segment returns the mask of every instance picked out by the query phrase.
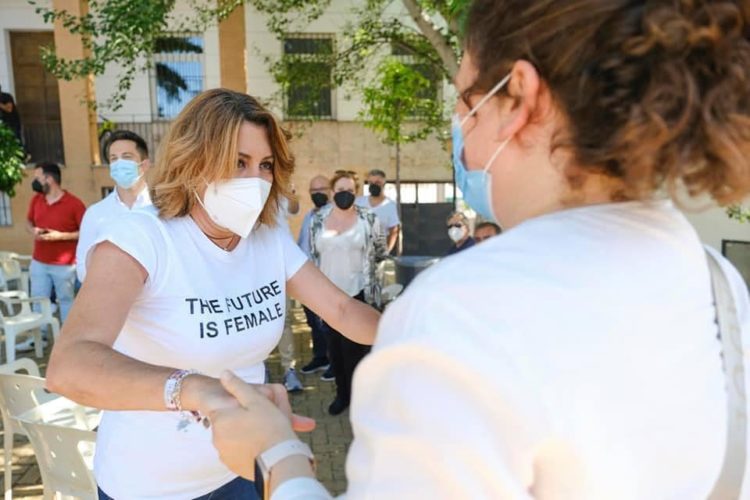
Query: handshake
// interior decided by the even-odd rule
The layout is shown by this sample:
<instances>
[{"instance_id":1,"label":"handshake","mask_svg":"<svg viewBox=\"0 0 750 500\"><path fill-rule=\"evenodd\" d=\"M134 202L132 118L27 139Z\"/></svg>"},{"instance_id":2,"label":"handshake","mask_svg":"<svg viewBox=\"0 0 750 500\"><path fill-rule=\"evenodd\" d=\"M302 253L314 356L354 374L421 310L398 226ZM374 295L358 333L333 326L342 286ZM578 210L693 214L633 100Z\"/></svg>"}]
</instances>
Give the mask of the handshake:
<instances>
[{"instance_id":1,"label":"handshake","mask_svg":"<svg viewBox=\"0 0 750 500\"><path fill-rule=\"evenodd\" d=\"M285 389L280 385L249 385L229 371L224 371L219 380L202 376L193 376L186 378L182 393L184 408L196 408L209 419L214 444L223 463L234 472L250 480L254 480L255 458L275 445L284 441L297 439L295 432L309 432L315 428L315 420L293 414ZM301 475L312 476L312 469L299 471Z\"/></svg>"}]
</instances>

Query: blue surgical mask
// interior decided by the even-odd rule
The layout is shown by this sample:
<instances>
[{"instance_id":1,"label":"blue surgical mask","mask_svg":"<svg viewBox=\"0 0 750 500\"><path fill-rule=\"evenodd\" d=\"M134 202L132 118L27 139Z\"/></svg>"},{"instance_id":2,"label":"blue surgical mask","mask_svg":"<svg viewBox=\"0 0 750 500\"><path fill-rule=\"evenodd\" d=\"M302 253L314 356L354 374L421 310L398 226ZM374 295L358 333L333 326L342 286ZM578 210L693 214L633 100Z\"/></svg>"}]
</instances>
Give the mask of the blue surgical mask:
<instances>
[{"instance_id":1,"label":"blue surgical mask","mask_svg":"<svg viewBox=\"0 0 750 500\"><path fill-rule=\"evenodd\" d=\"M120 158L110 163L110 176L118 186L124 189L130 189L136 184L141 177L139 170L139 166L140 164L132 160Z\"/></svg>"},{"instance_id":2,"label":"blue surgical mask","mask_svg":"<svg viewBox=\"0 0 750 500\"><path fill-rule=\"evenodd\" d=\"M464 150L464 137L462 128L466 121L475 114L487 101L507 84L510 79L511 75L509 74L481 99L479 103L467 114L463 118L459 118L458 114L454 115L452 123L452 153L456 184L462 193L466 203L484 219L497 222L492 206L492 180L489 171L497 157L510 141L510 137L500 144L495 152L482 170L468 170L463 162Z\"/></svg>"}]
</instances>

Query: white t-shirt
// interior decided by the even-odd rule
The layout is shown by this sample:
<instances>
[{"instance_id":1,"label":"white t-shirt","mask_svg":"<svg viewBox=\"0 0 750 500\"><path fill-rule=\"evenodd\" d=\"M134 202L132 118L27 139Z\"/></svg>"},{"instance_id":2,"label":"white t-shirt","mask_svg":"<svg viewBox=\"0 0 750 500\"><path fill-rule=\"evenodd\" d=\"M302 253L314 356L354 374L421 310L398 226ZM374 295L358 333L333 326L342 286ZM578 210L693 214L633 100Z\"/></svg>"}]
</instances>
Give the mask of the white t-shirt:
<instances>
[{"instance_id":1,"label":"white t-shirt","mask_svg":"<svg viewBox=\"0 0 750 500\"><path fill-rule=\"evenodd\" d=\"M354 439L347 458L348 498L460 498L483 499L645 499L704 500L721 471L727 427L725 385L706 255L691 225L669 202L642 204L637 202L572 209L536 218L438 264L420 274L382 318L373 352L356 368L351 411ZM737 303L745 340L750 332L747 287L737 272L724 260ZM310 485L301 478L281 485L273 500L287 499ZM321 492L309 498L325 498Z\"/></svg>"},{"instance_id":2,"label":"white t-shirt","mask_svg":"<svg viewBox=\"0 0 750 500\"><path fill-rule=\"evenodd\" d=\"M395 202L388 198L386 198L377 206L373 207L370 203L370 195L358 197L356 200L357 205L371 210L375 213L384 229L389 230L396 226L400 225L400 221L398 215L398 210Z\"/></svg>"},{"instance_id":3,"label":"white t-shirt","mask_svg":"<svg viewBox=\"0 0 750 500\"><path fill-rule=\"evenodd\" d=\"M317 237L316 245L320 254L320 264L319 268L324 275L339 288L350 296L355 296L363 290L365 282L364 271L364 254L367 244L364 222L358 218L355 224L347 230L341 233L324 229Z\"/></svg>"},{"instance_id":4,"label":"white t-shirt","mask_svg":"<svg viewBox=\"0 0 750 500\"><path fill-rule=\"evenodd\" d=\"M79 281L84 282L87 264L86 259L88 253L96 238L98 231L115 217L132 210L120 198L115 188L109 195L100 201L88 207L82 219L76 251L76 271ZM147 186L137 196L132 209L152 206Z\"/></svg>"},{"instance_id":5,"label":"white t-shirt","mask_svg":"<svg viewBox=\"0 0 750 500\"><path fill-rule=\"evenodd\" d=\"M233 370L247 382L263 383L265 372L263 362L279 341L284 323L286 283L307 260L286 231L261 226L231 252L222 250L209 241L189 216L166 221L159 219L153 210L140 210L123 215L100 232L96 242L110 241L135 258L149 273L144 289L136 300L114 345L115 350L146 363L183 369L196 369L207 375L216 377L225 369ZM181 431L176 430L180 415L174 412L105 411L98 433L95 472L98 485L109 495L118 499L146 499L185 500L206 494L236 477L220 461L211 443L211 432L194 423Z\"/></svg>"}]
</instances>

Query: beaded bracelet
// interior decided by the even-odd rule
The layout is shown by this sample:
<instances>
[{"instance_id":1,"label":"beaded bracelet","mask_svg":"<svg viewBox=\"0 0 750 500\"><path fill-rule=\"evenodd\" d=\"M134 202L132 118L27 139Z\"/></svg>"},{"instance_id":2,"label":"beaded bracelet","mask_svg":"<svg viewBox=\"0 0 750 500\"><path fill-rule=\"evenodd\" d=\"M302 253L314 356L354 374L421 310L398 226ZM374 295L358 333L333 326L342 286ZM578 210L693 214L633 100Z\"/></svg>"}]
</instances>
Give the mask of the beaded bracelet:
<instances>
[{"instance_id":1,"label":"beaded bracelet","mask_svg":"<svg viewBox=\"0 0 750 500\"><path fill-rule=\"evenodd\" d=\"M167 379L164 386L164 399L165 405L168 410L181 412L182 418L177 426L178 430L182 430L192 422L199 423L203 423L207 429L209 423L208 419L204 417L197 411L186 411L182 408L181 401L181 395L182 383L187 376L197 374L202 374L196 370L174 370Z\"/></svg>"}]
</instances>

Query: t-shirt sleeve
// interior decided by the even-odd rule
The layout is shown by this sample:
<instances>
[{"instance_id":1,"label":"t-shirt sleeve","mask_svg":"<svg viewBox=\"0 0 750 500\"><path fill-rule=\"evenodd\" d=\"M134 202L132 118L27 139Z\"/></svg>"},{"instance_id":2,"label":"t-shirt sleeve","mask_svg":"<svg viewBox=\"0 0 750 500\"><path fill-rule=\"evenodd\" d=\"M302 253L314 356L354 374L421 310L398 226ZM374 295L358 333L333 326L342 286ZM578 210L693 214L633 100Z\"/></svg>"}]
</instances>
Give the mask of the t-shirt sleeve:
<instances>
[{"instance_id":1,"label":"t-shirt sleeve","mask_svg":"<svg viewBox=\"0 0 750 500\"><path fill-rule=\"evenodd\" d=\"M278 486L271 497L271 500L332 500L333 498L321 483L315 479L307 477L298 477L285 481ZM343 500L343 497L338 497L339 500Z\"/></svg>"},{"instance_id":2,"label":"t-shirt sleeve","mask_svg":"<svg viewBox=\"0 0 750 500\"><path fill-rule=\"evenodd\" d=\"M95 225L90 212L86 212L82 220L80 225L78 242L76 248L76 271L79 281L84 282L86 271L86 258L95 236L94 231Z\"/></svg>"},{"instance_id":3,"label":"t-shirt sleeve","mask_svg":"<svg viewBox=\"0 0 750 500\"><path fill-rule=\"evenodd\" d=\"M291 279L304 264L308 260L307 257L297 244L293 240L290 232L288 231L279 230L278 233L280 236L284 262L284 267L287 281Z\"/></svg>"},{"instance_id":4,"label":"t-shirt sleeve","mask_svg":"<svg viewBox=\"0 0 750 500\"><path fill-rule=\"evenodd\" d=\"M148 275L146 286L151 287L162 281L166 266L164 252L167 247L167 241L159 227L159 222L155 217L142 212L130 212L114 218L103 227L99 229L87 254L85 263L87 267L98 244L107 241L113 244L136 260L146 271Z\"/></svg>"},{"instance_id":5,"label":"t-shirt sleeve","mask_svg":"<svg viewBox=\"0 0 750 500\"><path fill-rule=\"evenodd\" d=\"M389 230L396 226L400 225L401 223L398 215L398 211L397 206L395 202L389 204L389 213L388 220L384 222L386 230Z\"/></svg>"}]
</instances>

